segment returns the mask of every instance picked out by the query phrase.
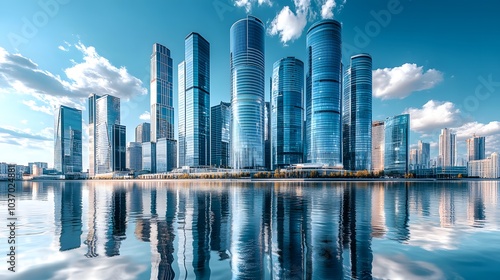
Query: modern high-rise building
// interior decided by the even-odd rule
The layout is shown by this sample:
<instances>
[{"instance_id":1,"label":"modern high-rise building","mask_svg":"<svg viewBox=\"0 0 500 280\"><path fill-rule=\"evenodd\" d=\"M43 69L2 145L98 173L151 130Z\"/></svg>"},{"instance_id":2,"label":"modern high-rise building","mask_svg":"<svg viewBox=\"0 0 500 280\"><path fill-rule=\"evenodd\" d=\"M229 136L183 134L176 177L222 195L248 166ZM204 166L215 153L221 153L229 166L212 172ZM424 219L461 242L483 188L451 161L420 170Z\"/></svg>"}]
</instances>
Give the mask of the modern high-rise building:
<instances>
[{"instance_id":1,"label":"modern high-rise building","mask_svg":"<svg viewBox=\"0 0 500 280\"><path fill-rule=\"evenodd\" d=\"M468 176L472 177L487 178L500 178L500 159L498 153L491 153L491 156L487 158L479 160L473 160L469 161L467 166L468 168Z\"/></svg>"},{"instance_id":2,"label":"modern high-rise building","mask_svg":"<svg viewBox=\"0 0 500 280\"><path fill-rule=\"evenodd\" d=\"M379 172L384 170L384 158L385 142L385 138L384 121L374 121L372 124L372 159L371 157L372 162L371 166L373 172Z\"/></svg>"},{"instance_id":3,"label":"modern high-rise building","mask_svg":"<svg viewBox=\"0 0 500 280\"><path fill-rule=\"evenodd\" d=\"M230 40L231 104L232 115L231 142L232 149L231 166L236 169L256 169L265 167L264 127L265 87L265 58L264 54L265 44L265 31L263 22L257 18L249 15L248 17L240 20L233 24L230 30Z\"/></svg>"},{"instance_id":4,"label":"modern high-rise building","mask_svg":"<svg viewBox=\"0 0 500 280\"><path fill-rule=\"evenodd\" d=\"M419 169L418 162L418 150L416 149L410 149L409 154L409 170L415 170Z\"/></svg>"},{"instance_id":5,"label":"modern high-rise building","mask_svg":"<svg viewBox=\"0 0 500 280\"><path fill-rule=\"evenodd\" d=\"M231 110L231 103L221 102L220 104L212 107L211 108L211 165L218 167L229 167L231 163L230 162L230 132Z\"/></svg>"},{"instance_id":6,"label":"modern high-rise building","mask_svg":"<svg viewBox=\"0 0 500 280\"><path fill-rule=\"evenodd\" d=\"M138 171L142 170L142 143L140 142L129 142L127 146L126 157L126 169L134 171Z\"/></svg>"},{"instance_id":7,"label":"modern high-rise building","mask_svg":"<svg viewBox=\"0 0 500 280\"><path fill-rule=\"evenodd\" d=\"M55 116L54 139L54 167L58 172L62 172L64 174L78 172L82 172L82 111L77 109L61 105L57 109L54 115Z\"/></svg>"},{"instance_id":8,"label":"modern high-rise building","mask_svg":"<svg viewBox=\"0 0 500 280\"><path fill-rule=\"evenodd\" d=\"M177 141L172 139L160 138L156 143L156 173L163 173L171 171L177 167L177 151L176 149L177 145Z\"/></svg>"},{"instance_id":9,"label":"modern high-rise building","mask_svg":"<svg viewBox=\"0 0 500 280\"><path fill-rule=\"evenodd\" d=\"M150 123L145 122L140 124L135 128L135 142L140 143L146 142L150 142L151 136L151 128Z\"/></svg>"},{"instance_id":10,"label":"modern high-rise building","mask_svg":"<svg viewBox=\"0 0 500 280\"><path fill-rule=\"evenodd\" d=\"M157 156L155 154L156 165L168 166L173 168L177 167L177 142L174 137L174 118L173 95L173 62L169 49L162 45L155 43L153 46L153 52L151 56L151 81L150 85L151 103L151 142L156 143L163 138L169 143L166 147L171 150L165 151L167 155L166 161L162 162L158 162ZM174 166L172 167L172 162L175 162ZM153 170L156 172L155 168L150 168ZM162 156L159 160L163 160Z\"/></svg>"},{"instance_id":11,"label":"modern high-rise building","mask_svg":"<svg viewBox=\"0 0 500 280\"><path fill-rule=\"evenodd\" d=\"M359 54L351 57L351 65L345 72L344 78L343 109L343 161L344 169L349 170L371 170L371 157L372 149L371 145L372 111L372 57L368 54Z\"/></svg>"},{"instance_id":12,"label":"modern high-rise building","mask_svg":"<svg viewBox=\"0 0 500 280\"><path fill-rule=\"evenodd\" d=\"M384 125L385 136L384 163L384 173L404 175L408 172L409 146L410 118L408 114L395 116L386 118Z\"/></svg>"},{"instance_id":13,"label":"modern high-rise building","mask_svg":"<svg viewBox=\"0 0 500 280\"><path fill-rule=\"evenodd\" d=\"M341 74L342 70L341 61L341 24L335 20L321 20L310 27L307 34L308 70L306 76L306 123L307 162L310 163L332 166L342 166L341 103Z\"/></svg>"},{"instance_id":14,"label":"modern high-rise building","mask_svg":"<svg viewBox=\"0 0 500 280\"><path fill-rule=\"evenodd\" d=\"M420 140L418 141L417 154L417 159L418 159L417 163L420 169L425 169L430 168L430 144L428 143L423 142Z\"/></svg>"},{"instance_id":15,"label":"modern high-rise building","mask_svg":"<svg viewBox=\"0 0 500 280\"><path fill-rule=\"evenodd\" d=\"M156 163L157 165L156 156L156 143L154 142L146 142L142 143L142 170L147 171L149 171L149 173L156 173Z\"/></svg>"},{"instance_id":16,"label":"modern high-rise building","mask_svg":"<svg viewBox=\"0 0 500 280\"><path fill-rule=\"evenodd\" d=\"M467 152L468 156L467 159L468 161L479 160L485 159L485 137L481 137L474 134L473 137L466 140L467 146Z\"/></svg>"},{"instance_id":17,"label":"modern high-rise building","mask_svg":"<svg viewBox=\"0 0 500 280\"><path fill-rule=\"evenodd\" d=\"M293 57L285 57L274 63L273 68L271 110L271 155L272 169L285 167L293 164L302 163L303 153L302 133L303 129L303 101L304 83L303 79L304 75L304 65L302 61Z\"/></svg>"},{"instance_id":18,"label":"modern high-rise building","mask_svg":"<svg viewBox=\"0 0 500 280\"><path fill-rule=\"evenodd\" d=\"M210 164L210 43L199 34L193 32L188 35L185 40L185 60L178 65L178 83L179 125L179 166L188 166L192 167L207 166Z\"/></svg>"},{"instance_id":19,"label":"modern high-rise building","mask_svg":"<svg viewBox=\"0 0 500 280\"><path fill-rule=\"evenodd\" d=\"M105 95L101 97L92 94L89 98L89 154L90 176L117 171L122 171L126 169L126 127L120 124L120 99L109 95Z\"/></svg>"},{"instance_id":20,"label":"modern high-rise building","mask_svg":"<svg viewBox=\"0 0 500 280\"><path fill-rule=\"evenodd\" d=\"M271 167L271 102L265 102L265 106L264 125L264 134L265 156L265 169L270 171ZM272 79L271 77L271 81L270 85L272 84ZM270 86L271 90L272 90L272 86ZM272 96L272 92L271 95L269 96Z\"/></svg>"},{"instance_id":21,"label":"modern high-rise building","mask_svg":"<svg viewBox=\"0 0 500 280\"><path fill-rule=\"evenodd\" d=\"M445 167L456 166L456 152L457 148L456 141L456 134L452 133L450 129L444 127L441 131L439 138L439 147L438 166Z\"/></svg>"},{"instance_id":22,"label":"modern high-rise building","mask_svg":"<svg viewBox=\"0 0 500 280\"><path fill-rule=\"evenodd\" d=\"M44 170L48 169L48 163L44 162L29 162L28 165L28 170L29 174L35 175L35 168L43 173L43 169ZM1 175L1 171L0 173Z\"/></svg>"}]
</instances>

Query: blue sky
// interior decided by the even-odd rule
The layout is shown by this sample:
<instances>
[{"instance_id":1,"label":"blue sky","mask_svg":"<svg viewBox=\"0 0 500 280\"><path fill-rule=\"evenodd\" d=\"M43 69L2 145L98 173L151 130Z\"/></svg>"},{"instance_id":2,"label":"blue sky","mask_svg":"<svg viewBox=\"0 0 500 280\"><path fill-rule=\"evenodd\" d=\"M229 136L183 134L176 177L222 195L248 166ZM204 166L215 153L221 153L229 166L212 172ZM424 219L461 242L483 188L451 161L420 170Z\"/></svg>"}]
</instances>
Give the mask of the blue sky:
<instances>
[{"instance_id":1,"label":"blue sky","mask_svg":"<svg viewBox=\"0 0 500 280\"><path fill-rule=\"evenodd\" d=\"M439 128L452 127L458 132L460 158L465 154L465 139L475 133L486 137L487 154L500 150L500 115L497 108L500 103L500 17L496 14L500 9L500 2L483 0L474 1L388 0L362 1L358 0L190 0L136 1L106 1L42 0L38 1L1 1L0 7L0 161L22 164L32 161L45 161L53 165L53 106L63 104L84 109L84 169L88 167L86 96L91 92L116 95L121 98L121 122L127 126L127 141L134 141L134 129L149 112L149 61L153 42L161 43L171 50L174 61L174 104L177 104L177 66L184 58L184 38L192 31L198 32L211 43L211 105L230 100L229 82L229 29L235 21L249 14L259 17L266 25L266 77L271 75L273 62L285 56L295 56L305 61L306 30L313 22L322 18L335 18L343 24L343 63L348 66L350 53L367 52L373 56L374 78L373 120L406 112L411 113L412 133L411 144L421 139L432 144L431 156L436 157ZM265 89L269 92L269 80Z\"/></svg>"}]
</instances>

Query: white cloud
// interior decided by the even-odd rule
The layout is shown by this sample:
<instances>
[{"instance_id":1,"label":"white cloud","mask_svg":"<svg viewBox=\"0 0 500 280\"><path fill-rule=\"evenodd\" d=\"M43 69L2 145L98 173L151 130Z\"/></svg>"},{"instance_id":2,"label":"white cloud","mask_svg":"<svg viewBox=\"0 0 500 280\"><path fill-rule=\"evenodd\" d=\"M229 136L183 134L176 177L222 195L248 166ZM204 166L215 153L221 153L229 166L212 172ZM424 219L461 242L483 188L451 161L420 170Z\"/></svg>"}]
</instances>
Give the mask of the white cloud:
<instances>
[{"instance_id":1,"label":"white cloud","mask_svg":"<svg viewBox=\"0 0 500 280\"><path fill-rule=\"evenodd\" d=\"M0 47L0 83L2 92L31 95L35 99L21 101L33 110L51 114L54 107L62 104L83 109L86 97L91 93L109 94L126 100L138 94L147 94L147 90L143 86L141 80L129 74L125 67L117 67L113 65L105 58L99 55L93 46L88 47L79 42L74 47L82 53L83 61L79 63L75 62L70 68L65 69L66 79L42 69L30 59L19 54L12 54ZM66 46L71 47L69 43L65 42Z\"/></svg>"},{"instance_id":2,"label":"white cloud","mask_svg":"<svg viewBox=\"0 0 500 280\"><path fill-rule=\"evenodd\" d=\"M265 4L269 6L272 6L272 1L270 0L235 0L234 3L235 6L245 8L246 12L249 13L251 12L252 6L253 4L257 2L258 5L260 6Z\"/></svg>"},{"instance_id":3,"label":"white cloud","mask_svg":"<svg viewBox=\"0 0 500 280\"><path fill-rule=\"evenodd\" d=\"M457 136L458 140L464 140L471 137L475 134L478 136L492 136L497 135L497 137L500 137L500 121L493 121L486 124L480 123L476 121L474 122L470 122L466 123L459 127L455 129Z\"/></svg>"},{"instance_id":4,"label":"white cloud","mask_svg":"<svg viewBox=\"0 0 500 280\"><path fill-rule=\"evenodd\" d=\"M61 45L60 46L59 44L58 49L62 51L67 52L69 51L69 48L65 47Z\"/></svg>"},{"instance_id":5,"label":"white cloud","mask_svg":"<svg viewBox=\"0 0 500 280\"><path fill-rule=\"evenodd\" d=\"M25 125L28 124L28 120L21 120L20 122Z\"/></svg>"},{"instance_id":6,"label":"white cloud","mask_svg":"<svg viewBox=\"0 0 500 280\"><path fill-rule=\"evenodd\" d=\"M408 108L403 112L410 114L410 125L412 130L421 133L430 133L447 127L449 128L459 126L463 123L461 112L452 102L442 102L440 101L430 100L420 108Z\"/></svg>"},{"instance_id":7,"label":"white cloud","mask_svg":"<svg viewBox=\"0 0 500 280\"><path fill-rule=\"evenodd\" d=\"M336 6L337 5L335 1L336 0L326 0L322 6L321 9L321 15L323 19L331 19L334 17L333 10Z\"/></svg>"},{"instance_id":8,"label":"white cloud","mask_svg":"<svg viewBox=\"0 0 500 280\"><path fill-rule=\"evenodd\" d=\"M442 81L443 81L443 75L439 70L431 69L424 71L423 67L407 63L399 67L379 69L373 71L373 95L384 100L389 99L402 99L414 92L430 89L434 87Z\"/></svg>"},{"instance_id":9,"label":"white cloud","mask_svg":"<svg viewBox=\"0 0 500 280\"><path fill-rule=\"evenodd\" d=\"M310 7L310 0L294 0L294 2L296 9L295 13L290 10L289 6L285 6L277 15L273 20L269 29L268 30L269 35L279 35L281 42L286 45L288 41L293 41L300 37L307 23L308 19L308 14Z\"/></svg>"},{"instance_id":10,"label":"white cloud","mask_svg":"<svg viewBox=\"0 0 500 280\"><path fill-rule=\"evenodd\" d=\"M139 116L139 119L148 121L149 119L150 121L150 112L146 111L144 113Z\"/></svg>"}]
</instances>

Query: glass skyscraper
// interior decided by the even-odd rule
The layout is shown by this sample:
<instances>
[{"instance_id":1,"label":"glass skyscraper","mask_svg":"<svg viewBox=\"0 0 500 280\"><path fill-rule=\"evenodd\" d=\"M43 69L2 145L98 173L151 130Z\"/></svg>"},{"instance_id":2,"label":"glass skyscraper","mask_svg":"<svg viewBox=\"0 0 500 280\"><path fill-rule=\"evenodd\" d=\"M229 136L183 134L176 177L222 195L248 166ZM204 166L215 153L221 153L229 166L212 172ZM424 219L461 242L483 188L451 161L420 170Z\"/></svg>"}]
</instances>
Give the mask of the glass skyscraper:
<instances>
[{"instance_id":1,"label":"glass skyscraper","mask_svg":"<svg viewBox=\"0 0 500 280\"><path fill-rule=\"evenodd\" d=\"M372 162L371 166L373 172L379 172L384 170L384 158L385 140L384 121L374 121L372 124Z\"/></svg>"},{"instance_id":2,"label":"glass skyscraper","mask_svg":"<svg viewBox=\"0 0 500 280\"><path fill-rule=\"evenodd\" d=\"M230 167L230 130L231 108L231 103L221 102L220 104L212 107L211 110L211 165L218 167Z\"/></svg>"},{"instance_id":3,"label":"glass skyscraper","mask_svg":"<svg viewBox=\"0 0 500 280\"><path fill-rule=\"evenodd\" d=\"M89 126L88 131L89 129L89 176L94 176L96 171L96 114L96 100L102 97L95 94L90 94L88 98L88 108Z\"/></svg>"},{"instance_id":4,"label":"glass skyscraper","mask_svg":"<svg viewBox=\"0 0 500 280\"><path fill-rule=\"evenodd\" d=\"M317 164L332 166L342 166L341 107L341 25L338 21L332 20L321 20L309 28L307 35L308 71L306 75L306 140L307 162Z\"/></svg>"},{"instance_id":5,"label":"glass skyscraper","mask_svg":"<svg viewBox=\"0 0 500 280\"><path fill-rule=\"evenodd\" d=\"M303 127L303 106L304 66L303 62L293 57L286 57L274 63L273 68L271 110L271 139L272 169L285 167L297 163L302 163L303 153L302 133Z\"/></svg>"},{"instance_id":6,"label":"glass skyscraper","mask_svg":"<svg viewBox=\"0 0 500 280\"><path fill-rule=\"evenodd\" d=\"M481 160L486 158L485 153L485 137L481 137L474 134L473 137L466 140L468 158L467 156L468 161L477 160Z\"/></svg>"},{"instance_id":7,"label":"glass skyscraper","mask_svg":"<svg viewBox=\"0 0 500 280\"><path fill-rule=\"evenodd\" d=\"M265 72L264 42L265 38L264 24L257 17L249 16L240 20L233 24L230 30L230 55L231 85L231 103L232 117L231 140L232 162L231 166L236 169L256 169L265 167L264 161L265 153L264 142Z\"/></svg>"},{"instance_id":8,"label":"glass skyscraper","mask_svg":"<svg viewBox=\"0 0 500 280\"><path fill-rule=\"evenodd\" d=\"M193 167L206 166L210 164L210 45L199 33L190 33L185 40L185 61L181 62L178 67L179 119L179 166L188 166Z\"/></svg>"},{"instance_id":9,"label":"glass skyscraper","mask_svg":"<svg viewBox=\"0 0 500 280\"><path fill-rule=\"evenodd\" d=\"M151 136L151 130L150 123L145 122L138 125L135 130L135 142L141 143L146 142L150 142Z\"/></svg>"},{"instance_id":10,"label":"glass skyscraper","mask_svg":"<svg viewBox=\"0 0 500 280\"><path fill-rule=\"evenodd\" d=\"M420 140L418 141L417 158L418 162L416 163L418 164L420 169L425 169L430 167L430 143L425 143Z\"/></svg>"},{"instance_id":11,"label":"glass skyscraper","mask_svg":"<svg viewBox=\"0 0 500 280\"><path fill-rule=\"evenodd\" d=\"M63 174L82 171L82 114L81 110L61 105L55 112L54 145L54 168L58 171L63 173Z\"/></svg>"},{"instance_id":12,"label":"glass skyscraper","mask_svg":"<svg viewBox=\"0 0 500 280\"><path fill-rule=\"evenodd\" d=\"M403 175L408 173L409 145L409 138L410 118L409 114L395 116L386 118L384 125L385 137L384 166L384 172L388 174L396 174Z\"/></svg>"},{"instance_id":13,"label":"glass skyscraper","mask_svg":"<svg viewBox=\"0 0 500 280\"><path fill-rule=\"evenodd\" d=\"M130 170L137 171L138 171L142 170L142 143L140 142L129 142L127 146L126 157L126 168Z\"/></svg>"},{"instance_id":14,"label":"glass skyscraper","mask_svg":"<svg viewBox=\"0 0 500 280\"><path fill-rule=\"evenodd\" d=\"M173 95L173 62L169 49L162 45L155 43L153 46L153 52L151 56L151 81L150 85L151 109L151 142L156 143L161 137L166 139L173 145L166 145L173 150L167 152L168 157L167 161L160 164L170 165L166 162L177 162L176 153L177 155L177 143L174 137L174 118Z\"/></svg>"},{"instance_id":15,"label":"glass skyscraper","mask_svg":"<svg viewBox=\"0 0 500 280\"><path fill-rule=\"evenodd\" d=\"M349 170L371 170L371 155L372 149L371 144L372 112L372 57L368 54L359 54L351 57L351 65L346 71L344 76L343 111L343 161L344 169Z\"/></svg>"},{"instance_id":16,"label":"glass skyscraper","mask_svg":"<svg viewBox=\"0 0 500 280\"><path fill-rule=\"evenodd\" d=\"M175 140L163 138L159 138L156 144L156 173L163 173L171 171L178 166L176 161L177 157L176 149L177 143Z\"/></svg>"},{"instance_id":17,"label":"glass skyscraper","mask_svg":"<svg viewBox=\"0 0 500 280\"><path fill-rule=\"evenodd\" d=\"M456 134L452 132L449 128L443 128L439 137L439 147L438 166L444 167L448 167L455 166L456 164L457 145L456 144Z\"/></svg>"},{"instance_id":18,"label":"glass skyscraper","mask_svg":"<svg viewBox=\"0 0 500 280\"><path fill-rule=\"evenodd\" d=\"M147 171L151 173L156 173L156 143L154 142L146 142L142 143L142 170Z\"/></svg>"}]
</instances>

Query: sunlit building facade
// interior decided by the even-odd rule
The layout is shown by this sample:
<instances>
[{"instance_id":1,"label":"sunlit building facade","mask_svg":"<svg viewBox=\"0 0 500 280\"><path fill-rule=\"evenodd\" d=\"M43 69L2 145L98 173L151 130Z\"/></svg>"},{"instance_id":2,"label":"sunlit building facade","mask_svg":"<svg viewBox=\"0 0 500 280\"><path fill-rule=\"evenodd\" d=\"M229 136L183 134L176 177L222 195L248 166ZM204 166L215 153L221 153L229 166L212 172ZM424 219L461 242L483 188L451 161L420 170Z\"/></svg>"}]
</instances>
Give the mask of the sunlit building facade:
<instances>
[{"instance_id":1,"label":"sunlit building facade","mask_svg":"<svg viewBox=\"0 0 500 280\"><path fill-rule=\"evenodd\" d=\"M395 116L386 118L384 125L385 136L384 163L384 173L403 175L408 173L409 149L409 137L410 119L409 114Z\"/></svg>"},{"instance_id":2,"label":"sunlit building facade","mask_svg":"<svg viewBox=\"0 0 500 280\"><path fill-rule=\"evenodd\" d=\"M302 133L303 129L303 90L304 84L303 80L304 74L304 66L302 61L293 57L286 57L274 63L273 68L271 107L271 155L272 169L281 168L295 164L302 163L303 153Z\"/></svg>"},{"instance_id":3,"label":"sunlit building facade","mask_svg":"<svg viewBox=\"0 0 500 280\"><path fill-rule=\"evenodd\" d=\"M485 137L482 137L474 135L473 137L466 140L468 157L467 158L468 161L481 160L486 158L485 155Z\"/></svg>"},{"instance_id":4,"label":"sunlit building facade","mask_svg":"<svg viewBox=\"0 0 500 280\"><path fill-rule=\"evenodd\" d=\"M384 121L374 121L372 124L372 156L371 158L372 162L371 166L373 172L380 172L384 170L384 158L385 142L385 138Z\"/></svg>"},{"instance_id":5,"label":"sunlit building facade","mask_svg":"<svg viewBox=\"0 0 500 280\"><path fill-rule=\"evenodd\" d=\"M82 111L77 109L61 105L57 109L54 115L55 117L54 140L54 167L58 172L65 173L82 172Z\"/></svg>"},{"instance_id":6,"label":"sunlit building facade","mask_svg":"<svg viewBox=\"0 0 500 280\"><path fill-rule=\"evenodd\" d=\"M138 142L130 142L127 144L126 157L126 168L129 170L138 171L142 170L142 143Z\"/></svg>"},{"instance_id":7,"label":"sunlit building facade","mask_svg":"<svg viewBox=\"0 0 500 280\"><path fill-rule=\"evenodd\" d=\"M141 143L146 142L150 142L151 136L151 128L150 123L145 122L140 124L135 128L135 142Z\"/></svg>"},{"instance_id":8,"label":"sunlit building facade","mask_svg":"<svg viewBox=\"0 0 500 280\"><path fill-rule=\"evenodd\" d=\"M177 167L177 155L175 147L177 146L176 140L168 139L164 138L160 138L156 143L156 173L163 173L171 171Z\"/></svg>"},{"instance_id":9,"label":"sunlit building facade","mask_svg":"<svg viewBox=\"0 0 500 280\"><path fill-rule=\"evenodd\" d=\"M456 138L456 134L452 132L449 128L443 128L439 137L439 147L438 166L443 167L451 167L456 165L456 157L457 151Z\"/></svg>"},{"instance_id":10,"label":"sunlit building facade","mask_svg":"<svg viewBox=\"0 0 500 280\"><path fill-rule=\"evenodd\" d=\"M231 104L226 102L221 102L220 104L212 107L211 112L211 165L217 167L230 167L230 136Z\"/></svg>"},{"instance_id":11,"label":"sunlit building facade","mask_svg":"<svg viewBox=\"0 0 500 280\"><path fill-rule=\"evenodd\" d=\"M142 143L142 170L147 171L150 173L156 173L156 143L154 142L146 142Z\"/></svg>"},{"instance_id":12,"label":"sunlit building facade","mask_svg":"<svg viewBox=\"0 0 500 280\"><path fill-rule=\"evenodd\" d=\"M231 97L232 122L231 133L231 154L232 167L236 169L255 169L264 168L265 165L264 160L265 155L264 140L264 114L265 100L264 96L265 80L265 60L264 51L265 31L263 22L257 18L249 15L248 17L240 20L233 24L230 30L230 45Z\"/></svg>"},{"instance_id":13,"label":"sunlit building facade","mask_svg":"<svg viewBox=\"0 0 500 280\"><path fill-rule=\"evenodd\" d=\"M371 157L372 149L371 145L372 111L372 57L368 54L359 54L351 57L351 65L345 72L343 83L344 83L342 120L343 124L343 161L344 169L349 170L371 170Z\"/></svg>"},{"instance_id":14,"label":"sunlit building facade","mask_svg":"<svg viewBox=\"0 0 500 280\"><path fill-rule=\"evenodd\" d=\"M306 123L307 162L316 164L320 164L330 166L342 166L341 103L341 74L342 70L341 61L341 25L338 21L332 20L321 20L308 29L307 37L308 70L306 76Z\"/></svg>"},{"instance_id":15,"label":"sunlit building facade","mask_svg":"<svg viewBox=\"0 0 500 280\"><path fill-rule=\"evenodd\" d=\"M472 177L487 178L493 179L500 178L500 159L498 153L492 153L491 156L485 159L477 160L472 160L468 162L468 176Z\"/></svg>"}]
</instances>

